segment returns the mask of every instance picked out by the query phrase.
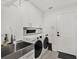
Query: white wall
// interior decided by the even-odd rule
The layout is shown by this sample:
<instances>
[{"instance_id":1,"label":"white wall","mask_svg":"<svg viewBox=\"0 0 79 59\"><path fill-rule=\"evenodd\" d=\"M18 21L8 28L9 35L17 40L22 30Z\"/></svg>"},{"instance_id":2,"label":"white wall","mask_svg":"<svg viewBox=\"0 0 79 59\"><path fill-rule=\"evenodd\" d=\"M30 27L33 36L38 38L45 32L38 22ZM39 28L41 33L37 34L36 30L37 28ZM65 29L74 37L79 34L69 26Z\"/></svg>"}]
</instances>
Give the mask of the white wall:
<instances>
[{"instance_id":1,"label":"white wall","mask_svg":"<svg viewBox=\"0 0 79 59\"><path fill-rule=\"evenodd\" d=\"M2 16L1 21L2 19L1 24L1 28L2 26L1 31L1 39L2 43L4 39L4 35L6 32L9 36L10 37L11 34L17 35L16 36L17 41L18 39L22 39L23 35L23 27L26 26L30 26L30 24L33 26L37 26L35 27L39 26L40 28L42 21L42 13L35 7L28 2L23 2L21 6L17 5L18 7L13 6L7 7L2 6L1 13L2 11L1 15L2 13L1 18ZM9 39L10 39L11 38L9 38Z\"/></svg>"},{"instance_id":2,"label":"white wall","mask_svg":"<svg viewBox=\"0 0 79 59\"><path fill-rule=\"evenodd\" d=\"M43 26L44 30L44 33L48 33L49 34L49 38L51 42L53 38L54 40L56 36L56 23L57 15L54 13L47 13L46 15L45 13L44 20L44 28Z\"/></svg>"},{"instance_id":3,"label":"white wall","mask_svg":"<svg viewBox=\"0 0 79 59\"><path fill-rule=\"evenodd\" d=\"M58 51L60 51L71 54L76 55L76 50L77 52L76 45L77 47L76 42L77 38L76 37L76 32L77 34L76 29L76 20L77 22L76 15L76 6L69 6L69 7L58 10L50 13L46 13L44 19L45 22L44 25L45 32L48 32L49 36L50 42L52 41L53 47L52 45L53 49L53 50ZM59 38L55 35L57 35L57 31L61 32L60 33L60 37Z\"/></svg>"}]
</instances>

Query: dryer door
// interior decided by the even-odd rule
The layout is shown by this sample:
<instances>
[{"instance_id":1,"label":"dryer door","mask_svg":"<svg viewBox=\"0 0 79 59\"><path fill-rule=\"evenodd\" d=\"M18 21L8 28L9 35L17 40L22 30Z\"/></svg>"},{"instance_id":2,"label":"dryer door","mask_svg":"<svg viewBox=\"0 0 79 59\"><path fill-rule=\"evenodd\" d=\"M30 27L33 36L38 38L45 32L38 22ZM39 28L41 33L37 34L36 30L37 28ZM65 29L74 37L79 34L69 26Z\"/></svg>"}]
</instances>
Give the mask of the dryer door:
<instances>
[{"instance_id":1,"label":"dryer door","mask_svg":"<svg viewBox=\"0 0 79 59\"><path fill-rule=\"evenodd\" d=\"M34 48L35 50L35 58L38 58L42 52L42 43L39 39L35 44Z\"/></svg>"},{"instance_id":2,"label":"dryer door","mask_svg":"<svg viewBox=\"0 0 79 59\"><path fill-rule=\"evenodd\" d=\"M44 45L44 48L45 50L48 46L48 37L45 37L43 45Z\"/></svg>"}]
</instances>

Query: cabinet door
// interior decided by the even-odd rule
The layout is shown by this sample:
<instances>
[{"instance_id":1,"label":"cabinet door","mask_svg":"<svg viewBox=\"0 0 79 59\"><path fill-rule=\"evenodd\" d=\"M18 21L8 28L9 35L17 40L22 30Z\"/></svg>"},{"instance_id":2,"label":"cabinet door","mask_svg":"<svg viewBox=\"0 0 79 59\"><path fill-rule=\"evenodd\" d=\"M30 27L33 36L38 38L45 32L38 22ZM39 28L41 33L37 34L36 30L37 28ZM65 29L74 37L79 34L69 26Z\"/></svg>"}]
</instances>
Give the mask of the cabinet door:
<instances>
[{"instance_id":1,"label":"cabinet door","mask_svg":"<svg viewBox=\"0 0 79 59\"><path fill-rule=\"evenodd\" d=\"M20 59L33 59L34 58L34 54L33 50L28 53L19 58Z\"/></svg>"},{"instance_id":2,"label":"cabinet door","mask_svg":"<svg viewBox=\"0 0 79 59\"><path fill-rule=\"evenodd\" d=\"M24 59L24 56L21 57L17 59Z\"/></svg>"}]
</instances>

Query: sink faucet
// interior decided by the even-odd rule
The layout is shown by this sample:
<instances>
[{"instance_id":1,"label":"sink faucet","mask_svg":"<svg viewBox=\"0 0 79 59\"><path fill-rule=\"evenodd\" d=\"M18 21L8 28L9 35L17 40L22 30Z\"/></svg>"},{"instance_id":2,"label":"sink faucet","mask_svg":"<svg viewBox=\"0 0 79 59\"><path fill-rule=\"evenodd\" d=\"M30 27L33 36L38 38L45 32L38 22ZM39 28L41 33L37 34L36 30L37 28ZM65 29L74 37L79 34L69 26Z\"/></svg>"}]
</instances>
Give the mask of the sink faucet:
<instances>
[{"instance_id":1,"label":"sink faucet","mask_svg":"<svg viewBox=\"0 0 79 59\"><path fill-rule=\"evenodd\" d=\"M14 44L14 50L16 53L16 43L15 34L13 38L13 35L11 35L11 44Z\"/></svg>"},{"instance_id":2,"label":"sink faucet","mask_svg":"<svg viewBox=\"0 0 79 59\"><path fill-rule=\"evenodd\" d=\"M11 36L11 44L13 44L13 39L14 41L12 33Z\"/></svg>"},{"instance_id":3,"label":"sink faucet","mask_svg":"<svg viewBox=\"0 0 79 59\"><path fill-rule=\"evenodd\" d=\"M14 41L14 50L16 53L16 41Z\"/></svg>"},{"instance_id":4,"label":"sink faucet","mask_svg":"<svg viewBox=\"0 0 79 59\"><path fill-rule=\"evenodd\" d=\"M14 35L13 45L14 43L14 50L16 53L16 40Z\"/></svg>"}]
</instances>

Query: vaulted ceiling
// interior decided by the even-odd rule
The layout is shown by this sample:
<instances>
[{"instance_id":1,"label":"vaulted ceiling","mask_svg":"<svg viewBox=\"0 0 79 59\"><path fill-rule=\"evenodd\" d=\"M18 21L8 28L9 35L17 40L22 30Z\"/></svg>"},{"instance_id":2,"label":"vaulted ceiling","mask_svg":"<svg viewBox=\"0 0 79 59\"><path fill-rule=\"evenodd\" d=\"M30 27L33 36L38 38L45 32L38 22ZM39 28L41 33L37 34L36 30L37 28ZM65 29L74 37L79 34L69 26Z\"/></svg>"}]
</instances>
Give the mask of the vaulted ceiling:
<instances>
[{"instance_id":1,"label":"vaulted ceiling","mask_svg":"<svg viewBox=\"0 0 79 59\"><path fill-rule=\"evenodd\" d=\"M77 1L75 0L29 0L39 8L44 11L49 11L50 10L62 8L67 7L71 5L76 5Z\"/></svg>"},{"instance_id":2,"label":"vaulted ceiling","mask_svg":"<svg viewBox=\"0 0 79 59\"><path fill-rule=\"evenodd\" d=\"M73 5L76 5L77 4L77 0L1 0L5 2L2 2L4 4L5 3L7 7L8 6L12 4L17 1L19 1L20 4L20 1L24 1L24 2L28 1L29 2L36 7L42 11L46 12L47 11L58 9L66 7Z\"/></svg>"}]
</instances>

